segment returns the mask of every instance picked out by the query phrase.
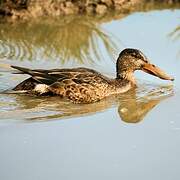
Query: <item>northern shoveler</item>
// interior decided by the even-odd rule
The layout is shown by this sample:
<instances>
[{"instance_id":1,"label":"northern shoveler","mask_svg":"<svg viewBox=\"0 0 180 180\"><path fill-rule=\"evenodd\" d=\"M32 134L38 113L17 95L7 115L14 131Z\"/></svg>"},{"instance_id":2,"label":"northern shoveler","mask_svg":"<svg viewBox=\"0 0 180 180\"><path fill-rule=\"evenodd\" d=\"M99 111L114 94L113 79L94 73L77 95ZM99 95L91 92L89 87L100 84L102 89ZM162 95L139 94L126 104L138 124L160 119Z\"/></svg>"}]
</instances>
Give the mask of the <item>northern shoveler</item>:
<instances>
[{"instance_id":1,"label":"northern shoveler","mask_svg":"<svg viewBox=\"0 0 180 180\"><path fill-rule=\"evenodd\" d=\"M70 99L73 103L90 103L98 101L107 96L114 94L123 93L127 91L136 86L136 83L134 75L134 71L141 70L145 72L158 77L165 80L169 80L173 81L174 79L166 74L160 69L154 65L149 62L147 58L140 50L127 48L122 51L119 55L116 65L116 78L112 79L105 76L94 70L86 68L60 69L55 69L47 70L39 69L33 70L26 68L15 66L10 66L13 68L19 70L17 73L22 74L27 74L31 76L31 77L25 80L16 86L13 90L18 91L22 91L28 93L34 93L40 95L45 95L49 94L56 95Z\"/></svg>"}]
</instances>

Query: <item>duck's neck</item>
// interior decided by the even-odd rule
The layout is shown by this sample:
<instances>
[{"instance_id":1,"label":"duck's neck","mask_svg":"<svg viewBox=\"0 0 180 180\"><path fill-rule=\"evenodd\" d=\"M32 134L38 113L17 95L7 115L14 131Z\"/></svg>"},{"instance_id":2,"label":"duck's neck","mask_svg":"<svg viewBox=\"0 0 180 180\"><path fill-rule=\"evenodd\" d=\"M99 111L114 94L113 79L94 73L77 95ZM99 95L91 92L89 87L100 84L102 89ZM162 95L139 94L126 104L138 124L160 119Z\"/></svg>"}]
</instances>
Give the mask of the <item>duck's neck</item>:
<instances>
[{"instance_id":1,"label":"duck's neck","mask_svg":"<svg viewBox=\"0 0 180 180\"><path fill-rule=\"evenodd\" d=\"M121 81L124 80L128 81L133 85L137 84L136 83L134 75L133 64L129 62L129 58L125 57L121 58L123 57L119 57L116 64L116 73L117 71L116 79Z\"/></svg>"},{"instance_id":2,"label":"duck's neck","mask_svg":"<svg viewBox=\"0 0 180 180\"><path fill-rule=\"evenodd\" d=\"M124 80L129 81L132 85L136 86L136 81L134 76L134 72L131 72L123 71L121 72L117 72L117 74L116 79L121 81Z\"/></svg>"}]
</instances>

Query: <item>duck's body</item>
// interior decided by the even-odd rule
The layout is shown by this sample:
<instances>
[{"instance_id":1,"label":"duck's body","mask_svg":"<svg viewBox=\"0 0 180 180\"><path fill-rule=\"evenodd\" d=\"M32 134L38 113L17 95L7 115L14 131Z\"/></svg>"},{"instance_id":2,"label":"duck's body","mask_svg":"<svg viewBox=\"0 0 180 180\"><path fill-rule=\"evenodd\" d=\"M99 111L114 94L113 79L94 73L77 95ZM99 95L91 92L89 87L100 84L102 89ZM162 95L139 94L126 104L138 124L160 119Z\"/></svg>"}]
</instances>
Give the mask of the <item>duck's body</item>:
<instances>
[{"instance_id":1,"label":"duck's body","mask_svg":"<svg viewBox=\"0 0 180 180\"><path fill-rule=\"evenodd\" d=\"M18 91L25 91L28 93L34 93L43 95L47 94L51 94L58 95L62 97L66 97L76 103L89 103L97 101L107 96L114 94L122 93L127 91L134 85L129 81L125 80L111 79L101 74L94 70L86 68L63 69L41 70L32 70L20 67L12 66L12 67L32 76L31 78L27 79L15 87L13 90Z\"/></svg>"},{"instance_id":2,"label":"duck's body","mask_svg":"<svg viewBox=\"0 0 180 180\"><path fill-rule=\"evenodd\" d=\"M105 76L94 70L86 68L61 69L43 70L41 69L37 70L33 70L15 66L11 66L16 69L20 71L18 72L24 74L29 74L31 77L27 79L15 87L13 90L18 91L23 91L27 93L35 93L41 95L49 94L58 95L62 97L66 97L75 103L90 103L98 101L105 97L110 96L108 95L123 93L135 86L135 79L133 74L135 70L139 70L141 69L149 73L157 76L163 79L173 80L172 79L153 65L149 64L145 57L139 50L133 49L124 49L120 54L116 65L117 75L115 79L112 79Z\"/></svg>"}]
</instances>

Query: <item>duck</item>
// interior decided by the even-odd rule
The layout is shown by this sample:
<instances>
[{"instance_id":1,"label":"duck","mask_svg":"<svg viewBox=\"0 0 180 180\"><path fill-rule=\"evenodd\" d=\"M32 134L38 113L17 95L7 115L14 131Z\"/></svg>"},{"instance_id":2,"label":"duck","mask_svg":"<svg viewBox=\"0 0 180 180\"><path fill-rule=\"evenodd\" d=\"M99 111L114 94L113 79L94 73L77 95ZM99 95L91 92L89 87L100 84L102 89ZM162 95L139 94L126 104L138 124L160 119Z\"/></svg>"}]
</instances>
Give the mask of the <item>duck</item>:
<instances>
[{"instance_id":1,"label":"duck","mask_svg":"<svg viewBox=\"0 0 180 180\"><path fill-rule=\"evenodd\" d=\"M169 80L173 82L174 78L168 75L162 70L158 67L151 63L148 59L140 50L131 48L127 48L121 51L117 59L116 66L116 78L110 78L106 76L95 70L83 67L74 68L54 69L47 70L41 69L32 69L11 65L12 68L16 69L15 74L27 74L31 76L13 88L13 91L39 95L41 96L46 95L53 95L68 99L74 103L93 103L99 101L104 98L108 96L113 95L124 93L137 86L136 81L134 74L135 71L140 70L164 80Z\"/></svg>"}]
</instances>

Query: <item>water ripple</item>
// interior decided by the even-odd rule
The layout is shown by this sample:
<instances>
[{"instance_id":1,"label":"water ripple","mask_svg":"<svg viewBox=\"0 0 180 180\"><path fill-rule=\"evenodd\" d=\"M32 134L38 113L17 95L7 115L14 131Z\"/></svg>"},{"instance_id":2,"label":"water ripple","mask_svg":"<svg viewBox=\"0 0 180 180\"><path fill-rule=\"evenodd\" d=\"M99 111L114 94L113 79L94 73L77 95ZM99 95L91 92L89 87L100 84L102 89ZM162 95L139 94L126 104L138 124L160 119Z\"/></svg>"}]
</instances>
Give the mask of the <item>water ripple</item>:
<instances>
[{"instance_id":1,"label":"water ripple","mask_svg":"<svg viewBox=\"0 0 180 180\"><path fill-rule=\"evenodd\" d=\"M63 64L70 60L75 61L79 63L84 63L88 60L88 63L96 63L96 60L104 59L101 53L97 50L100 45L105 50L105 54L112 58L115 53L117 49L116 43L111 39L111 34L106 32L94 19L90 19L86 17L73 17L75 18L66 19L65 22L62 20L50 20L43 24L41 22L21 23L8 24L8 23L3 26L2 27L0 23L0 40L1 38L0 44L1 50L0 54L0 58L4 59L17 60L34 60L42 58L45 59L61 59L62 64Z\"/></svg>"},{"instance_id":2,"label":"water ripple","mask_svg":"<svg viewBox=\"0 0 180 180\"><path fill-rule=\"evenodd\" d=\"M35 59L36 55L37 54L35 49L33 47L29 47L31 46L25 41L15 42L17 43L13 42L3 41L1 39L0 44L0 58L3 59L19 60L21 61L26 60L30 60Z\"/></svg>"},{"instance_id":3,"label":"water ripple","mask_svg":"<svg viewBox=\"0 0 180 180\"><path fill-rule=\"evenodd\" d=\"M10 49L9 44L8 46L7 42L0 40L0 58L4 58L8 57L8 56Z\"/></svg>"}]
</instances>

